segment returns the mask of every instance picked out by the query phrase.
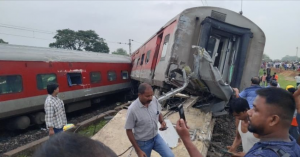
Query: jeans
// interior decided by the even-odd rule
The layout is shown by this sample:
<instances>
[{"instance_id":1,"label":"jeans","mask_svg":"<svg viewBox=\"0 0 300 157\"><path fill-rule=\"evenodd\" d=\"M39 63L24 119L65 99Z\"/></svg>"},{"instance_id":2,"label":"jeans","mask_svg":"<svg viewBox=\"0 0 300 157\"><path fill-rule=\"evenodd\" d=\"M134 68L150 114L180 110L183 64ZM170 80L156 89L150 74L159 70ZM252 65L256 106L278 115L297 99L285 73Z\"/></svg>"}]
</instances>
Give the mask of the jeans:
<instances>
[{"instance_id":1,"label":"jeans","mask_svg":"<svg viewBox=\"0 0 300 157\"><path fill-rule=\"evenodd\" d=\"M150 157L152 149L159 153L162 157L174 157L174 155L170 148L168 147L166 143L158 133L155 137L149 140L145 141L138 141L137 139L137 143L140 148L147 156L148 157Z\"/></svg>"},{"instance_id":2,"label":"jeans","mask_svg":"<svg viewBox=\"0 0 300 157\"><path fill-rule=\"evenodd\" d=\"M57 134L61 132L63 132L63 128L53 128L55 134Z\"/></svg>"}]
</instances>

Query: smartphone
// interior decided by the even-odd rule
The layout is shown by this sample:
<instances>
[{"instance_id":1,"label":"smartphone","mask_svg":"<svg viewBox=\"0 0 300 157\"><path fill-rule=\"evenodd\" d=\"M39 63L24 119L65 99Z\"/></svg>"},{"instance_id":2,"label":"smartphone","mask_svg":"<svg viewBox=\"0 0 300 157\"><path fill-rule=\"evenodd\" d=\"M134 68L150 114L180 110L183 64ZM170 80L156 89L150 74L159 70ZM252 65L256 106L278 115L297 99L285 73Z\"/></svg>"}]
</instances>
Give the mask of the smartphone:
<instances>
[{"instance_id":1,"label":"smartphone","mask_svg":"<svg viewBox=\"0 0 300 157\"><path fill-rule=\"evenodd\" d=\"M235 155L231 152L227 151L222 151L223 153L233 156L231 155Z\"/></svg>"},{"instance_id":2,"label":"smartphone","mask_svg":"<svg viewBox=\"0 0 300 157\"><path fill-rule=\"evenodd\" d=\"M178 106L179 112L178 110L180 117L180 119L184 119L182 120L186 121L184 112L182 103L181 105Z\"/></svg>"}]
</instances>

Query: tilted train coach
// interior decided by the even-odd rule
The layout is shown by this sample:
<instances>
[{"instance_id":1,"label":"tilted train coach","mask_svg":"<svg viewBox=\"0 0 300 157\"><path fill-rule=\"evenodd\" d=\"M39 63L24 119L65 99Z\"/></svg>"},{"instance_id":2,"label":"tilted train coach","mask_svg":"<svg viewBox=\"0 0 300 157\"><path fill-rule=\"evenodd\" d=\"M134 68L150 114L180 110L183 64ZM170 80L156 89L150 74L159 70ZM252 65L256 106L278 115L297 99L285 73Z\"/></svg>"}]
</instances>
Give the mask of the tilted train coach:
<instances>
[{"instance_id":1,"label":"tilted train coach","mask_svg":"<svg viewBox=\"0 0 300 157\"><path fill-rule=\"evenodd\" d=\"M208 103L213 111L217 112L223 109L233 93L232 87L243 89L250 85L250 78L257 75L260 67L266 38L263 31L252 21L240 14L226 9L214 7L196 7L185 10L168 22L145 43L132 54L132 66L131 78L140 82L147 82L154 86L158 92L168 91L173 88L182 86L184 81L183 73L186 73L189 83L185 90L191 94L200 96L199 102ZM205 101L211 98L210 101Z\"/></svg>"},{"instance_id":2,"label":"tilted train coach","mask_svg":"<svg viewBox=\"0 0 300 157\"><path fill-rule=\"evenodd\" d=\"M63 100L66 105L66 112L70 112L89 107L93 103L99 103L100 98L108 94L118 93L131 88L131 84L129 79L131 68L131 61L130 57L100 53L76 51L47 48L42 48L0 44L0 120L9 121L9 127L13 129L25 129L31 124L40 124L44 122L44 115L43 107L47 94L46 87L48 83L54 82L59 84L60 92L59 97Z\"/></svg>"}]
</instances>

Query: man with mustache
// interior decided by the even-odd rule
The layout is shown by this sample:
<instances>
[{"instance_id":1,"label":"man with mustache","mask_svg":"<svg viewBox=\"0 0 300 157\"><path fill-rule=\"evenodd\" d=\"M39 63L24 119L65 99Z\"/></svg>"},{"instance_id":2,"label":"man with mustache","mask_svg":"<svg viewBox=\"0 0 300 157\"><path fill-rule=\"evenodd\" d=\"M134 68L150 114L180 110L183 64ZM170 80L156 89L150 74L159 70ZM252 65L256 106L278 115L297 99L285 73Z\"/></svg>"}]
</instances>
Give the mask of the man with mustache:
<instances>
[{"instance_id":1,"label":"man with mustache","mask_svg":"<svg viewBox=\"0 0 300 157\"><path fill-rule=\"evenodd\" d=\"M280 156L293 157L300 157L300 148L297 144L295 139L291 136L289 136L289 131L290 125L292 121L295 108L295 101L293 96L289 93L283 89L279 88L264 88L256 91L257 95L253 103L253 108L247 111L249 118L248 130L253 133L257 134L259 136L260 142L256 143L248 152L245 156L246 157L258 156L263 157L276 157Z\"/></svg>"},{"instance_id":2,"label":"man with mustache","mask_svg":"<svg viewBox=\"0 0 300 157\"><path fill-rule=\"evenodd\" d=\"M129 107L127 113L127 117L125 127L127 135L135 150L138 156L139 157L150 157L152 149L159 153L163 157L175 157L171 150L167 145L162 138L158 133L158 128L157 123L160 122L161 126L160 130L164 130L167 129L166 124L161 113L161 106L158 101L153 95L153 90L151 86L146 83L141 83L138 88L138 97Z\"/></svg>"}]
</instances>

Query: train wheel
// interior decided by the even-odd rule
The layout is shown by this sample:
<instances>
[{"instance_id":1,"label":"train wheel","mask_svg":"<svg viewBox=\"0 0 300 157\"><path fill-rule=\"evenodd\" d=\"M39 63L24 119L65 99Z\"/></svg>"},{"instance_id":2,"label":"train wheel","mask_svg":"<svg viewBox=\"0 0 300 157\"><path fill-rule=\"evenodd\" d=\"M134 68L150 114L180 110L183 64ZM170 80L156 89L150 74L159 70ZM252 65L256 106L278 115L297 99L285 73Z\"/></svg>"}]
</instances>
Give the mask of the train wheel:
<instances>
[{"instance_id":1,"label":"train wheel","mask_svg":"<svg viewBox=\"0 0 300 157\"><path fill-rule=\"evenodd\" d=\"M7 124L7 129L12 130L23 130L29 127L30 123L30 118L27 116L19 116L21 117L17 117L10 120Z\"/></svg>"},{"instance_id":2,"label":"train wheel","mask_svg":"<svg viewBox=\"0 0 300 157\"><path fill-rule=\"evenodd\" d=\"M38 124L39 125L44 123L45 121L45 113L43 112L38 112L38 113L31 115L31 119L34 124Z\"/></svg>"}]
</instances>

